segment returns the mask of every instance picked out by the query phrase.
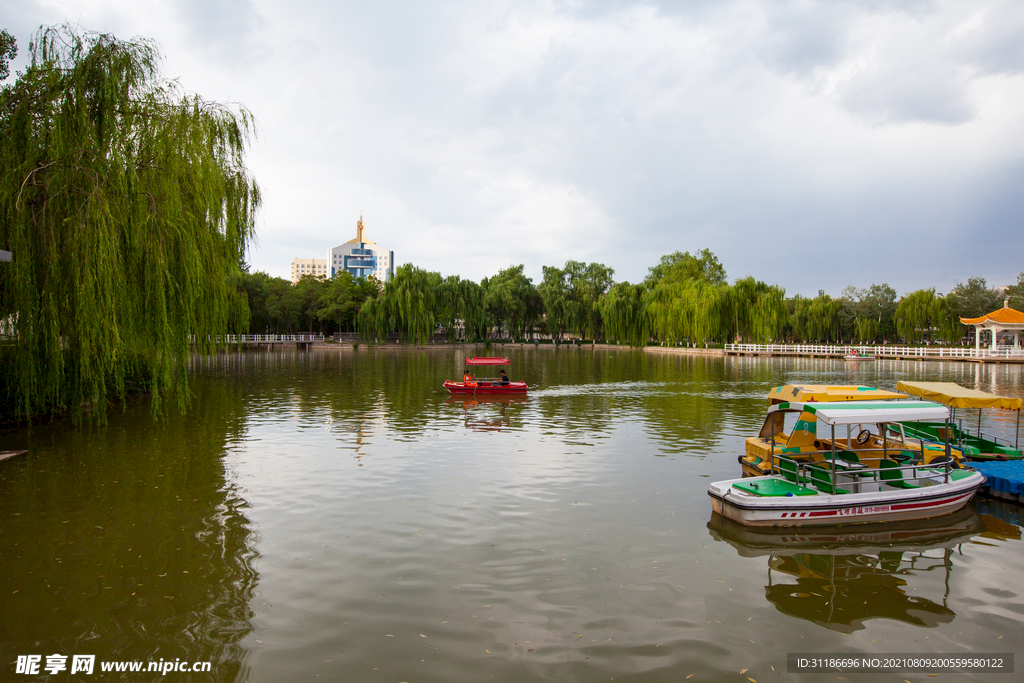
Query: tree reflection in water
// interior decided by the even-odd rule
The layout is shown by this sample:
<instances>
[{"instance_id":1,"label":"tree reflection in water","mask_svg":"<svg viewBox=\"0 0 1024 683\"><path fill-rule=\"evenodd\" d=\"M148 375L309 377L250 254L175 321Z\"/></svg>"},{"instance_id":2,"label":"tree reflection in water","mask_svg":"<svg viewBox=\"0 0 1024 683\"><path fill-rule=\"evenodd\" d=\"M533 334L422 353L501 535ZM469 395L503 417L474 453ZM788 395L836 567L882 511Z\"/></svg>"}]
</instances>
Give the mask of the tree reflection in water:
<instances>
[{"instance_id":1,"label":"tree reflection in water","mask_svg":"<svg viewBox=\"0 0 1024 683\"><path fill-rule=\"evenodd\" d=\"M57 422L14 435L30 450L28 455L6 464L0 476L0 559L6 591L0 623L0 653L9 663L22 654L95 654L97 674L102 661L166 661L211 662L211 672L189 680L242 681L251 676L242 639L252 631L250 604L258 582L256 538L247 515L248 505L229 477L226 455L244 436L244 398L227 383L196 382L193 386L202 413L183 416L173 410L155 426L145 402L111 413L106 429L79 428Z\"/></svg>"}]
</instances>

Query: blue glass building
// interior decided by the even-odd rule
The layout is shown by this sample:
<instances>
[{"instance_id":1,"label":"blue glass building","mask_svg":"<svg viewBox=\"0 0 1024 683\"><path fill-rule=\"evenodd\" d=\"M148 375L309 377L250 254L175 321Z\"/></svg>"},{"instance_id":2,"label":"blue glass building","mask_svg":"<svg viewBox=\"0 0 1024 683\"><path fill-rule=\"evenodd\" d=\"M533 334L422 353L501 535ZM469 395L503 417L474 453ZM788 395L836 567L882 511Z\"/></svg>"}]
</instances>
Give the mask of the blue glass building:
<instances>
[{"instance_id":1,"label":"blue glass building","mask_svg":"<svg viewBox=\"0 0 1024 683\"><path fill-rule=\"evenodd\" d=\"M374 242L365 238L362 215L357 224L357 234L355 238L329 250L327 262L328 270L331 278L341 271L346 270L356 277L364 277L373 276L382 282L394 276L394 258L393 251L384 250Z\"/></svg>"}]
</instances>

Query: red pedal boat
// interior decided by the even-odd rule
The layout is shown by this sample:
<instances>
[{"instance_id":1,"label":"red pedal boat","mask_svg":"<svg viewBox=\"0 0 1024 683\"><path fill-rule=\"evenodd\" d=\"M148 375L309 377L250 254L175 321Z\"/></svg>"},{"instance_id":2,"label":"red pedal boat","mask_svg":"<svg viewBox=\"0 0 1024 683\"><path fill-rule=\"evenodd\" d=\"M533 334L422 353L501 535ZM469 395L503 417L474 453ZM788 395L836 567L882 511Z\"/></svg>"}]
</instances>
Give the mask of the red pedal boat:
<instances>
[{"instance_id":1,"label":"red pedal boat","mask_svg":"<svg viewBox=\"0 0 1024 683\"><path fill-rule=\"evenodd\" d=\"M474 357L465 359L467 371L462 382L457 382L449 380L444 382L444 386L452 395L525 395L529 387L525 382L519 381L503 383L501 378L476 378L471 373L471 369L475 366L510 366L510 358L492 357Z\"/></svg>"}]
</instances>

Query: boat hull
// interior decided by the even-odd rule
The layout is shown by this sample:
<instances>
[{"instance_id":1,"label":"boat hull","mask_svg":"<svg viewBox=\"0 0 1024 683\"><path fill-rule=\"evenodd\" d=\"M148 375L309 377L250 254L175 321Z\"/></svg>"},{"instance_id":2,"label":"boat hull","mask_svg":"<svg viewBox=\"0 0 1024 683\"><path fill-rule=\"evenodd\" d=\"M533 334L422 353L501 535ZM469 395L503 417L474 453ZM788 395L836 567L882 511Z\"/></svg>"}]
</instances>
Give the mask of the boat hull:
<instances>
[{"instance_id":1,"label":"boat hull","mask_svg":"<svg viewBox=\"0 0 1024 683\"><path fill-rule=\"evenodd\" d=\"M505 385L495 382L496 383L485 382L473 383L469 386L462 382L445 381L444 386L452 395L523 395L527 393L528 385L524 382L511 382Z\"/></svg>"},{"instance_id":2,"label":"boat hull","mask_svg":"<svg viewBox=\"0 0 1024 683\"><path fill-rule=\"evenodd\" d=\"M954 512L968 503L986 480L980 472L969 472L954 482L934 482L928 486L907 490L892 489L862 493L829 494L818 492L814 495L798 496L758 496L733 487L734 483L779 479L778 475L728 480L711 484L708 491L714 512L746 526L778 527L799 526L827 526L930 518Z\"/></svg>"}]
</instances>

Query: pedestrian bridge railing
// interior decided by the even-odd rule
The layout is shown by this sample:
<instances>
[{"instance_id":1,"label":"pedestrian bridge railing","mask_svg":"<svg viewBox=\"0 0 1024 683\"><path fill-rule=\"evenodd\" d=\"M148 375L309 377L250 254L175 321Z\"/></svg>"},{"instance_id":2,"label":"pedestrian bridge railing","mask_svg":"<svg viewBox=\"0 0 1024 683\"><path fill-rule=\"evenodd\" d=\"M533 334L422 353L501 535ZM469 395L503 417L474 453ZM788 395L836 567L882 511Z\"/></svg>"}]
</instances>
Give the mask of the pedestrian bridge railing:
<instances>
[{"instance_id":1,"label":"pedestrian bridge railing","mask_svg":"<svg viewBox=\"0 0 1024 683\"><path fill-rule=\"evenodd\" d=\"M309 334L230 334L213 337L213 341L220 345L233 344L260 344L264 343L268 344L285 343L304 343L323 342L325 339L324 335Z\"/></svg>"},{"instance_id":2,"label":"pedestrian bridge railing","mask_svg":"<svg viewBox=\"0 0 1024 683\"><path fill-rule=\"evenodd\" d=\"M1010 345L999 345L994 350L990 347L978 349L974 348L933 346L917 347L894 346L841 345L798 344L726 344L724 348L727 353L753 353L764 354L846 356L854 353L881 358L963 358L967 359L1024 358L1024 348Z\"/></svg>"}]
</instances>

